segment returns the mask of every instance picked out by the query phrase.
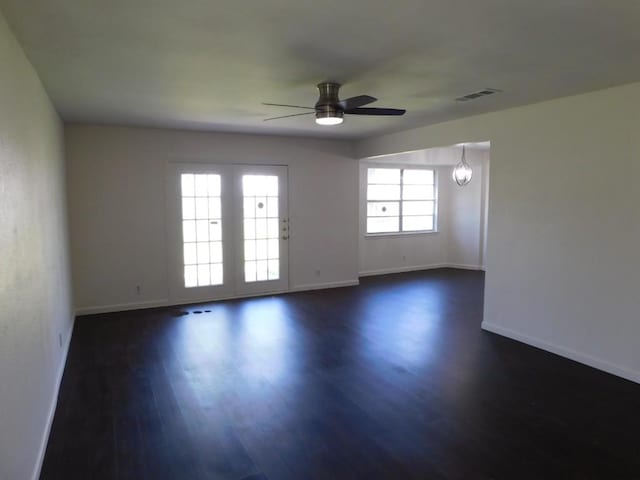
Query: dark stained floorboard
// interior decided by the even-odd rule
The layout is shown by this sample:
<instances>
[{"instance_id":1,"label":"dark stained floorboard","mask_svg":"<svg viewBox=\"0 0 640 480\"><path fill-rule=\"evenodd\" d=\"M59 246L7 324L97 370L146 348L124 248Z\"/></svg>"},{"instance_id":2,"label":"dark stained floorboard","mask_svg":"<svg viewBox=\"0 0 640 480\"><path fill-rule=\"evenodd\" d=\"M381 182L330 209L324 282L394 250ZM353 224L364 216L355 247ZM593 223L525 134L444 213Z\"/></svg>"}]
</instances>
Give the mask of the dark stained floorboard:
<instances>
[{"instance_id":1,"label":"dark stained floorboard","mask_svg":"<svg viewBox=\"0 0 640 480\"><path fill-rule=\"evenodd\" d=\"M362 279L361 286L189 306L79 317L76 323L41 479L206 479L210 480L415 479L640 479L640 386L542 351L481 330L483 273L443 269Z\"/></svg>"}]
</instances>

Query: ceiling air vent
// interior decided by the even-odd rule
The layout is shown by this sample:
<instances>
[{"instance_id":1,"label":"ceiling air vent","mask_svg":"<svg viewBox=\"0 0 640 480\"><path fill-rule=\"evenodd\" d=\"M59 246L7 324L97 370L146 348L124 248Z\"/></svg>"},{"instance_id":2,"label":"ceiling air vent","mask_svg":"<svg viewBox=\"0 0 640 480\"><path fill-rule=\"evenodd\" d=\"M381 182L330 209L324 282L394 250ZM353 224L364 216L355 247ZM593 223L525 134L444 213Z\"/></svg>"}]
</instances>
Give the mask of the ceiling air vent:
<instances>
[{"instance_id":1,"label":"ceiling air vent","mask_svg":"<svg viewBox=\"0 0 640 480\"><path fill-rule=\"evenodd\" d=\"M474 100L481 97L490 95L501 92L501 90L491 88L487 88L482 90L472 93L456 98L456 101L463 102Z\"/></svg>"}]
</instances>

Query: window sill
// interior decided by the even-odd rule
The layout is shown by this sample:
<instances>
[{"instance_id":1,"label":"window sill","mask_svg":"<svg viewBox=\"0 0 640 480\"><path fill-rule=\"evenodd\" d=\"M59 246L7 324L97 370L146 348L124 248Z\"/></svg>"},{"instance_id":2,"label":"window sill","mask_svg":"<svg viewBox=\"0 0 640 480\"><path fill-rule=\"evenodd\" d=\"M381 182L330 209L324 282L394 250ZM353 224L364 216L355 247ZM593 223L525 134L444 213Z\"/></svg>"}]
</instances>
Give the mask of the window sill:
<instances>
[{"instance_id":1,"label":"window sill","mask_svg":"<svg viewBox=\"0 0 640 480\"><path fill-rule=\"evenodd\" d=\"M364 238L378 238L401 237L405 237L425 235L431 235L440 233L436 230L432 230L428 231L424 231L402 232L378 233L368 233L364 234Z\"/></svg>"}]
</instances>

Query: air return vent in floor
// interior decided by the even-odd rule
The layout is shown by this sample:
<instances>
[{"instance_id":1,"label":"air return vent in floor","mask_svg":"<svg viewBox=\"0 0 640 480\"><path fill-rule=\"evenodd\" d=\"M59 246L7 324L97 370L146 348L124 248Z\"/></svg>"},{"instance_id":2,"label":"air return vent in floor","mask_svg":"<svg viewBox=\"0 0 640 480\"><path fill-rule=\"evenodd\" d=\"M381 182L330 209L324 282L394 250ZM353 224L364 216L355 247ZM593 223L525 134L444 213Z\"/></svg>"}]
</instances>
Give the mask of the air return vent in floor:
<instances>
[{"instance_id":1,"label":"air return vent in floor","mask_svg":"<svg viewBox=\"0 0 640 480\"><path fill-rule=\"evenodd\" d=\"M456 98L456 101L463 102L474 100L481 97L501 92L501 90L490 88L485 88L485 89L472 93Z\"/></svg>"}]
</instances>

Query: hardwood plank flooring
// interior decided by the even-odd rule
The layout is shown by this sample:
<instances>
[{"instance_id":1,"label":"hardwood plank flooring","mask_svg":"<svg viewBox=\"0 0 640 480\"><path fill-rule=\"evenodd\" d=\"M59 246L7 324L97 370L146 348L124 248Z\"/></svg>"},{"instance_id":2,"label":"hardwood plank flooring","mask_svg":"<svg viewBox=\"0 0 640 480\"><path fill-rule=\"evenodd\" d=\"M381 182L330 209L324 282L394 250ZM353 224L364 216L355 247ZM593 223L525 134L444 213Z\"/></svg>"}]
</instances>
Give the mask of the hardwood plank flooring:
<instances>
[{"instance_id":1,"label":"hardwood plank flooring","mask_svg":"<svg viewBox=\"0 0 640 480\"><path fill-rule=\"evenodd\" d=\"M361 286L177 307L88 316L77 319L42 472L41 479L205 479L209 480L408 479L640 479L640 386L500 336L481 331L483 284L482 272L442 269L361 279Z\"/></svg>"}]
</instances>

